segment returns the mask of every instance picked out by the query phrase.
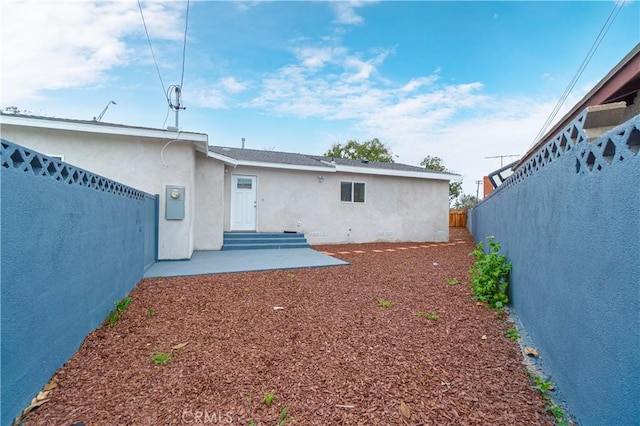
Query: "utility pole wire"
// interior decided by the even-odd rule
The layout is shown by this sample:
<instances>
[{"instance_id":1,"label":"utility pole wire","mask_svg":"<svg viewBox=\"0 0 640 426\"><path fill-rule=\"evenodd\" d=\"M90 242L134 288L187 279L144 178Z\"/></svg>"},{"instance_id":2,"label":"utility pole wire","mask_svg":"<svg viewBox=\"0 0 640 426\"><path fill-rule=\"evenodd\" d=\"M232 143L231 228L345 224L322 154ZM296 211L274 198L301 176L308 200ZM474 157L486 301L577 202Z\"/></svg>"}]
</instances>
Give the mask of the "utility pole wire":
<instances>
[{"instance_id":1,"label":"utility pole wire","mask_svg":"<svg viewBox=\"0 0 640 426\"><path fill-rule=\"evenodd\" d=\"M604 38L604 37L613 23L626 0L618 0L615 4L613 9L604 23L585 58L559 100L551 113L536 136L530 148L534 146L544 134L566 100L570 93L573 89Z\"/></svg>"},{"instance_id":2,"label":"utility pole wire","mask_svg":"<svg viewBox=\"0 0 640 426\"><path fill-rule=\"evenodd\" d=\"M187 32L188 27L189 9L190 1L188 0L187 1L186 17L185 21L184 40L183 44L182 63L182 70L181 75L180 86L182 89L184 77L185 63L186 54Z\"/></svg>"},{"instance_id":3,"label":"utility pole wire","mask_svg":"<svg viewBox=\"0 0 640 426\"><path fill-rule=\"evenodd\" d=\"M142 8L140 0L137 1L145 32L148 42L149 46L158 76L162 87L163 95L169 104L169 99L166 95L166 90L161 75L155 55L153 49L152 45L146 24L144 17Z\"/></svg>"}]
</instances>

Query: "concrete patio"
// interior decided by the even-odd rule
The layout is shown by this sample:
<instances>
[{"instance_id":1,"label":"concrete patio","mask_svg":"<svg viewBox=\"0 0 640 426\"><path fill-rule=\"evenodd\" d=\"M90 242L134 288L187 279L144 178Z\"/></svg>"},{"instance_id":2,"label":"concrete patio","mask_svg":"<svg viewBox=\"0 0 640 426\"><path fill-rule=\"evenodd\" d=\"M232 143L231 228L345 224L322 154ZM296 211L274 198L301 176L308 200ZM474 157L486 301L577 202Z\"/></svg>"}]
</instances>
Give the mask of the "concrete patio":
<instances>
[{"instance_id":1,"label":"concrete patio","mask_svg":"<svg viewBox=\"0 0 640 426\"><path fill-rule=\"evenodd\" d=\"M199 275L272 270L278 270L348 265L349 263L321 253L310 248L299 248L295 249L267 249L220 251L194 251L191 260L158 261L144 273L144 278Z\"/></svg>"}]
</instances>

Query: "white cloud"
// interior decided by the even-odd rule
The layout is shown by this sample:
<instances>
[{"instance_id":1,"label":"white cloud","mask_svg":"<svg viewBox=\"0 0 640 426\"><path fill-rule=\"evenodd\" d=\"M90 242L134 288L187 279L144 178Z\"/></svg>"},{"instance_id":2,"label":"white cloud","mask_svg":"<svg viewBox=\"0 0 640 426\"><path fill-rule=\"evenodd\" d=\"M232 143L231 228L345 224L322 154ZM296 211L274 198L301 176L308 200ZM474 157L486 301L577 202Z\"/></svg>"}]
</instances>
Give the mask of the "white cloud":
<instances>
[{"instance_id":1,"label":"white cloud","mask_svg":"<svg viewBox=\"0 0 640 426\"><path fill-rule=\"evenodd\" d=\"M354 25L359 25L364 23L364 18L356 13L355 9L372 3L367 1L360 1L356 0L354 1L335 1L330 3L336 17L334 22L341 24Z\"/></svg>"},{"instance_id":2,"label":"white cloud","mask_svg":"<svg viewBox=\"0 0 640 426\"><path fill-rule=\"evenodd\" d=\"M539 99L497 96L487 92L481 82L445 83L440 81L438 69L431 75L415 77L403 82L390 82L377 75L377 69L386 59L387 55L367 56L360 52L352 53L341 46L321 49L300 49L296 51L297 62L264 77L257 95L243 106L264 109L275 115L307 118L312 117L328 120L348 120L352 122L350 139L355 134L360 141L376 137L391 147L399 162L416 165L427 155L440 156L448 168L463 175L463 188L465 192L475 194L475 181L500 167L499 160L484 159L488 156L511 154L524 155L555 102L551 99ZM322 66L323 73L316 72Z\"/></svg>"},{"instance_id":3,"label":"white cloud","mask_svg":"<svg viewBox=\"0 0 640 426\"><path fill-rule=\"evenodd\" d=\"M221 85L227 92L232 93L237 93L242 92L246 90L248 86L247 84L239 81L234 77L225 77L220 80Z\"/></svg>"},{"instance_id":4,"label":"white cloud","mask_svg":"<svg viewBox=\"0 0 640 426\"><path fill-rule=\"evenodd\" d=\"M324 47L320 48L312 47L306 47L304 48L295 49L294 52L301 63L301 65L308 68L317 69L324 67L327 63L334 63L337 59L346 56L347 50L341 47Z\"/></svg>"},{"instance_id":5,"label":"white cloud","mask_svg":"<svg viewBox=\"0 0 640 426\"><path fill-rule=\"evenodd\" d=\"M2 1L2 104L7 105L18 105L27 100L39 97L39 91L81 87L102 82L106 77L106 72L114 67L127 65L149 55L139 10L135 2L88 2ZM180 20L185 5L175 3L145 2L143 6L145 18L152 39L180 40L184 35L175 23ZM135 51L133 45L127 42L127 37L134 37L145 42L142 53Z\"/></svg>"},{"instance_id":6,"label":"white cloud","mask_svg":"<svg viewBox=\"0 0 640 426\"><path fill-rule=\"evenodd\" d=\"M424 86L428 86L434 83L438 78L438 76L434 74L434 75L427 77L414 78L410 80L410 81L400 88L400 92L407 93L412 92Z\"/></svg>"},{"instance_id":7,"label":"white cloud","mask_svg":"<svg viewBox=\"0 0 640 426\"><path fill-rule=\"evenodd\" d=\"M200 80L190 83L186 101L201 107L205 107L215 109L227 109L234 104L232 95L236 95L249 89L249 83L240 81L235 76L228 76L211 83Z\"/></svg>"}]
</instances>

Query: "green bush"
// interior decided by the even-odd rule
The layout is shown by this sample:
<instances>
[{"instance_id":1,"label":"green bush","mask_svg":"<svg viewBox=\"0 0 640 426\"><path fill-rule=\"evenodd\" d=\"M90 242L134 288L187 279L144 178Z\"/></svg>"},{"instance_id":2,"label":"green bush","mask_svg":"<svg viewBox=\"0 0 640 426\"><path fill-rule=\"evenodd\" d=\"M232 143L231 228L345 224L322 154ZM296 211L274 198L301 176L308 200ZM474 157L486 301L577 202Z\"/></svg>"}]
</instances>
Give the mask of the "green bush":
<instances>
[{"instance_id":1,"label":"green bush","mask_svg":"<svg viewBox=\"0 0 640 426\"><path fill-rule=\"evenodd\" d=\"M508 277L512 267L511 263L506 262L506 257L499 254L500 244L493 241L493 237L489 237L488 240L489 253L485 253L484 247L482 242L478 243L475 250L471 254L476 260L472 268L469 272L471 275L471 284L475 299L485 302L492 308L501 308L508 303L509 299L506 293L508 285Z\"/></svg>"}]
</instances>

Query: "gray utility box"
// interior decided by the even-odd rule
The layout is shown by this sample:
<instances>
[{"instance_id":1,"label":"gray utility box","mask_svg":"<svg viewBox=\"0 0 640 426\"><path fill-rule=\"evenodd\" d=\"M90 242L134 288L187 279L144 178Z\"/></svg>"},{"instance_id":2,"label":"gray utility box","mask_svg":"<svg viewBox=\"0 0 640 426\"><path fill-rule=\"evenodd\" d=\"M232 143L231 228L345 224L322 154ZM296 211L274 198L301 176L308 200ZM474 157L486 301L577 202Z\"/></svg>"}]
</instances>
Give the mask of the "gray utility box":
<instances>
[{"instance_id":1,"label":"gray utility box","mask_svg":"<svg viewBox=\"0 0 640 426\"><path fill-rule=\"evenodd\" d=\"M185 215L185 186L167 185L165 188L165 218L168 220L183 220Z\"/></svg>"}]
</instances>

